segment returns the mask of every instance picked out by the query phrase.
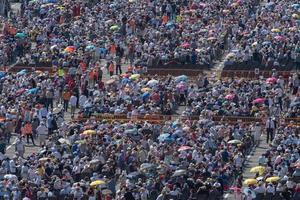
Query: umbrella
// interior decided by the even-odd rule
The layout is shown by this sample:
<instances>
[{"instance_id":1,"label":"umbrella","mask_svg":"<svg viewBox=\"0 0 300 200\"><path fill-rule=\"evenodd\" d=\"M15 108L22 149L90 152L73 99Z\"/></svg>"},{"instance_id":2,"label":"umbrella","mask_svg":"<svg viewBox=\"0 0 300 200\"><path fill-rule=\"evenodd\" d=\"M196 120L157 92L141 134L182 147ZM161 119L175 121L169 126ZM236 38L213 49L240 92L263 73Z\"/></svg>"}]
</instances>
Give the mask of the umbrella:
<instances>
[{"instance_id":1,"label":"umbrella","mask_svg":"<svg viewBox=\"0 0 300 200\"><path fill-rule=\"evenodd\" d=\"M144 92L151 92L153 90L151 88L145 87L147 88L142 88L141 91Z\"/></svg>"},{"instance_id":2,"label":"umbrella","mask_svg":"<svg viewBox=\"0 0 300 200\"><path fill-rule=\"evenodd\" d=\"M272 84L276 83L277 79L274 77L269 77L271 78L267 78L266 83L271 84Z\"/></svg>"},{"instance_id":3,"label":"umbrella","mask_svg":"<svg viewBox=\"0 0 300 200\"><path fill-rule=\"evenodd\" d=\"M26 71L28 70L24 69L20 71L16 74L19 75L24 75L28 72Z\"/></svg>"},{"instance_id":4,"label":"umbrella","mask_svg":"<svg viewBox=\"0 0 300 200\"><path fill-rule=\"evenodd\" d=\"M251 174L252 173L259 173L261 176L265 171L265 167L261 166L257 166L250 169Z\"/></svg>"},{"instance_id":5,"label":"umbrella","mask_svg":"<svg viewBox=\"0 0 300 200\"><path fill-rule=\"evenodd\" d=\"M189 48L190 44L186 42L181 45L183 48Z\"/></svg>"},{"instance_id":6,"label":"umbrella","mask_svg":"<svg viewBox=\"0 0 300 200\"><path fill-rule=\"evenodd\" d=\"M280 29L275 28L271 30L271 31L275 33L279 33L280 31Z\"/></svg>"},{"instance_id":7,"label":"umbrella","mask_svg":"<svg viewBox=\"0 0 300 200\"><path fill-rule=\"evenodd\" d=\"M40 158L39 161L41 162L45 162L50 158L46 157L42 157L44 158Z\"/></svg>"},{"instance_id":8,"label":"umbrella","mask_svg":"<svg viewBox=\"0 0 300 200\"><path fill-rule=\"evenodd\" d=\"M115 79L108 79L110 80L106 81L106 84L109 85L115 83Z\"/></svg>"},{"instance_id":9,"label":"umbrella","mask_svg":"<svg viewBox=\"0 0 300 200\"><path fill-rule=\"evenodd\" d=\"M300 53L300 48L296 48L295 52L296 50L296 53Z\"/></svg>"},{"instance_id":10,"label":"umbrella","mask_svg":"<svg viewBox=\"0 0 300 200\"><path fill-rule=\"evenodd\" d=\"M228 100L233 100L235 96L234 94L229 94L225 96L225 99Z\"/></svg>"},{"instance_id":11,"label":"umbrella","mask_svg":"<svg viewBox=\"0 0 300 200\"><path fill-rule=\"evenodd\" d=\"M272 43L270 41L266 41L261 44L263 45L268 45Z\"/></svg>"},{"instance_id":12,"label":"umbrella","mask_svg":"<svg viewBox=\"0 0 300 200\"><path fill-rule=\"evenodd\" d=\"M176 88L180 90L185 90L186 89L186 85L184 83L180 83L176 85Z\"/></svg>"},{"instance_id":13,"label":"umbrella","mask_svg":"<svg viewBox=\"0 0 300 200\"><path fill-rule=\"evenodd\" d=\"M177 83L182 81L186 82L188 79L189 78L185 75L183 75L175 77L175 82L177 82Z\"/></svg>"},{"instance_id":14,"label":"umbrella","mask_svg":"<svg viewBox=\"0 0 300 200\"><path fill-rule=\"evenodd\" d=\"M114 25L110 27L111 32L112 31L115 31L119 29L119 26L118 25Z\"/></svg>"},{"instance_id":15,"label":"umbrella","mask_svg":"<svg viewBox=\"0 0 300 200\"><path fill-rule=\"evenodd\" d=\"M256 197L256 195L254 191L253 191L249 188L245 188L243 191L244 194L247 195L250 193L252 198L255 199Z\"/></svg>"},{"instance_id":16,"label":"umbrella","mask_svg":"<svg viewBox=\"0 0 300 200\"><path fill-rule=\"evenodd\" d=\"M102 194L105 195L113 194L112 193L112 191L108 189L104 189L103 191L102 189Z\"/></svg>"},{"instance_id":17,"label":"umbrella","mask_svg":"<svg viewBox=\"0 0 300 200\"><path fill-rule=\"evenodd\" d=\"M257 184L257 180L255 179L246 179L244 182L245 185L253 185Z\"/></svg>"},{"instance_id":18,"label":"umbrella","mask_svg":"<svg viewBox=\"0 0 300 200\"><path fill-rule=\"evenodd\" d=\"M174 140L174 139L170 134L166 133L167 134L161 134L158 138L159 141L162 142L166 141L169 142L173 142Z\"/></svg>"},{"instance_id":19,"label":"umbrella","mask_svg":"<svg viewBox=\"0 0 300 200\"><path fill-rule=\"evenodd\" d=\"M156 80L153 79L147 82L147 86L153 87L154 86L158 84L159 82Z\"/></svg>"},{"instance_id":20,"label":"umbrella","mask_svg":"<svg viewBox=\"0 0 300 200\"><path fill-rule=\"evenodd\" d=\"M211 41L216 40L216 38L214 37L210 37L206 40Z\"/></svg>"},{"instance_id":21,"label":"umbrella","mask_svg":"<svg viewBox=\"0 0 300 200\"><path fill-rule=\"evenodd\" d=\"M87 51L91 51L95 49L95 46L93 45L90 45L86 46L85 50Z\"/></svg>"},{"instance_id":22,"label":"umbrella","mask_svg":"<svg viewBox=\"0 0 300 200\"><path fill-rule=\"evenodd\" d=\"M187 171L182 169L178 170L176 170L173 174L172 176L174 177L181 176L185 175Z\"/></svg>"},{"instance_id":23,"label":"umbrella","mask_svg":"<svg viewBox=\"0 0 300 200\"><path fill-rule=\"evenodd\" d=\"M71 144L70 141L64 138L61 138L57 140L62 144L66 144L70 145Z\"/></svg>"},{"instance_id":24,"label":"umbrella","mask_svg":"<svg viewBox=\"0 0 300 200\"><path fill-rule=\"evenodd\" d=\"M58 108L54 108L53 113L53 114L57 114L61 112L62 112L62 108L56 107Z\"/></svg>"},{"instance_id":25,"label":"umbrella","mask_svg":"<svg viewBox=\"0 0 300 200\"><path fill-rule=\"evenodd\" d=\"M225 8L222 12L225 14L231 13L230 12L230 10L226 9Z\"/></svg>"},{"instance_id":26,"label":"umbrella","mask_svg":"<svg viewBox=\"0 0 300 200\"><path fill-rule=\"evenodd\" d=\"M18 181L18 179L16 175L12 174L8 174L4 175L4 178L12 181L12 180L17 181Z\"/></svg>"},{"instance_id":27,"label":"umbrella","mask_svg":"<svg viewBox=\"0 0 300 200\"><path fill-rule=\"evenodd\" d=\"M285 37L281 36L275 36L274 39L278 41L285 41Z\"/></svg>"},{"instance_id":28,"label":"umbrella","mask_svg":"<svg viewBox=\"0 0 300 200\"><path fill-rule=\"evenodd\" d=\"M296 14L292 14L292 17L295 19L300 19L300 16L299 15L295 13Z\"/></svg>"},{"instance_id":29,"label":"umbrella","mask_svg":"<svg viewBox=\"0 0 300 200\"><path fill-rule=\"evenodd\" d=\"M65 48L65 51L68 53L73 53L74 52L76 48L73 46L69 46Z\"/></svg>"},{"instance_id":30,"label":"umbrella","mask_svg":"<svg viewBox=\"0 0 300 200\"><path fill-rule=\"evenodd\" d=\"M145 94L144 92L142 96L143 98L144 99L149 98L150 97L150 93L149 92L145 92Z\"/></svg>"},{"instance_id":31,"label":"umbrella","mask_svg":"<svg viewBox=\"0 0 300 200\"><path fill-rule=\"evenodd\" d=\"M275 177L270 177L266 179L266 182L270 183L275 182L276 182L281 178L277 176L273 176Z\"/></svg>"},{"instance_id":32,"label":"umbrella","mask_svg":"<svg viewBox=\"0 0 300 200\"><path fill-rule=\"evenodd\" d=\"M16 91L16 96L18 96L22 94L27 90L23 88Z\"/></svg>"},{"instance_id":33,"label":"umbrella","mask_svg":"<svg viewBox=\"0 0 300 200\"><path fill-rule=\"evenodd\" d=\"M241 191L241 188L237 187L231 187L228 189L235 191L233 192Z\"/></svg>"},{"instance_id":34,"label":"umbrella","mask_svg":"<svg viewBox=\"0 0 300 200\"><path fill-rule=\"evenodd\" d=\"M17 32L19 33L16 33L15 37L20 38L25 38L26 36L26 34L22 32Z\"/></svg>"},{"instance_id":35,"label":"umbrella","mask_svg":"<svg viewBox=\"0 0 300 200\"><path fill-rule=\"evenodd\" d=\"M178 150L178 151L182 151L191 150L193 148L189 146L181 146Z\"/></svg>"},{"instance_id":36,"label":"umbrella","mask_svg":"<svg viewBox=\"0 0 300 200\"><path fill-rule=\"evenodd\" d=\"M83 140L79 140L75 141L75 144L83 144L87 141Z\"/></svg>"},{"instance_id":37,"label":"umbrella","mask_svg":"<svg viewBox=\"0 0 300 200\"><path fill-rule=\"evenodd\" d=\"M229 53L226 57L226 59L231 59L236 57L236 54L234 53Z\"/></svg>"},{"instance_id":38,"label":"umbrella","mask_svg":"<svg viewBox=\"0 0 300 200\"><path fill-rule=\"evenodd\" d=\"M255 99L252 103L257 104L264 103L265 101L265 99L263 98L259 98Z\"/></svg>"},{"instance_id":39,"label":"umbrella","mask_svg":"<svg viewBox=\"0 0 300 200\"><path fill-rule=\"evenodd\" d=\"M32 94L33 95L37 93L38 92L38 88L31 88L33 89L29 89L27 92L28 94Z\"/></svg>"},{"instance_id":40,"label":"umbrella","mask_svg":"<svg viewBox=\"0 0 300 200\"><path fill-rule=\"evenodd\" d=\"M96 134L96 131L94 130L86 130L82 133L85 135L92 135Z\"/></svg>"},{"instance_id":41,"label":"umbrella","mask_svg":"<svg viewBox=\"0 0 300 200\"><path fill-rule=\"evenodd\" d=\"M94 159L89 162L91 164L96 164L100 162L101 162L101 161L97 159Z\"/></svg>"},{"instance_id":42,"label":"umbrella","mask_svg":"<svg viewBox=\"0 0 300 200\"><path fill-rule=\"evenodd\" d=\"M141 163L140 170L142 170L143 171L155 168L155 165L150 163L143 163L142 165Z\"/></svg>"},{"instance_id":43,"label":"umbrella","mask_svg":"<svg viewBox=\"0 0 300 200\"><path fill-rule=\"evenodd\" d=\"M240 144L242 142L239 140L231 140L227 143L230 144Z\"/></svg>"},{"instance_id":44,"label":"umbrella","mask_svg":"<svg viewBox=\"0 0 300 200\"><path fill-rule=\"evenodd\" d=\"M0 79L6 76L6 72L2 72L1 70L0 75Z\"/></svg>"},{"instance_id":45,"label":"umbrella","mask_svg":"<svg viewBox=\"0 0 300 200\"><path fill-rule=\"evenodd\" d=\"M92 182L91 182L90 186L93 186L91 187L96 186L106 184L105 181L101 180L97 180Z\"/></svg>"},{"instance_id":46,"label":"umbrella","mask_svg":"<svg viewBox=\"0 0 300 200\"><path fill-rule=\"evenodd\" d=\"M131 80L136 80L140 78L140 74L132 74L130 77Z\"/></svg>"},{"instance_id":47,"label":"umbrella","mask_svg":"<svg viewBox=\"0 0 300 200\"><path fill-rule=\"evenodd\" d=\"M292 8L296 9L300 8L300 4L295 4L291 5Z\"/></svg>"}]
</instances>

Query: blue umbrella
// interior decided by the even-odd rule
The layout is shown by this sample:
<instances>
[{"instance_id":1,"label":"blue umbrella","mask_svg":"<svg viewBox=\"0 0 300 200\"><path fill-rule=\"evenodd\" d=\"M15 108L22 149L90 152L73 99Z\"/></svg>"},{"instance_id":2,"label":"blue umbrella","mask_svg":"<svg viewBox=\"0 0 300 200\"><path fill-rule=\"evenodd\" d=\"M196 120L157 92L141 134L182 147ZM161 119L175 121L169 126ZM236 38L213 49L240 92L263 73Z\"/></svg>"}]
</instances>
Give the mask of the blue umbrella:
<instances>
[{"instance_id":1,"label":"blue umbrella","mask_svg":"<svg viewBox=\"0 0 300 200\"><path fill-rule=\"evenodd\" d=\"M24 75L28 72L26 71L28 70L24 69L20 71L16 74L19 75Z\"/></svg>"},{"instance_id":2,"label":"blue umbrella","mask_svg":"<svg viewBox=\"0 0 300 200\"><path fill-rule=\"evenodd\" d=\"M174 28L175 28L175 24L173 22L169 22L166 24L166 28L171 28L169 29Z\"/></svg>"},{"instance_id":3,"label":"blue umbrella","mask_svg":"<svg viewBox=\"0 0 300 200\"><path fill-rule=\"evenodd\" d=\"M148 92L146 92L142 95L143 99L146 99L150 97L150 93Z\"/></svg>"},{"instance_id":4,"label":"blue umbrella","mask_svg":"<svg viewBox=\"0 0 300 200\"><path fill-rule=\"evenodd\" d=\"M38 88L33 88L31 89L30 89L26 92L29 94L36 94L38 92Z\"/></svg>"},{"instance_id":5,"label":"blue umbrella","mask_svg":"<svg viewBox=\"0 0 300 200\"><path fill-rule=\"evenodd\" d=\"M124 85L130 82L130 79L127 78L123 78L121 82L123 85Z\"/></svg>"},{"instance_id":6,"label":"blue umbrella","mask_svg":"<svg viewBox=\"0 0 300 200\"><path fill-rule=\"evenodd\" d=\"M16 33L15 37L20 38L25 38L26 36L26 34L22 32L17 32L19 33Z\"/></svg>"},{"instance_id":7,"label":"blue umbrella","mask_svg":"<svg viewBox=\"0 0 300 200\"><path fill-rule=\"evenodd\" d=\"M90 45L86 46L85 50L87 51L91 51L95 50L95 46L93 45Z\"/></svg>"},{"instance_id":8,"label":"blue umbrella","mask_svg":"<svg viewBox=\"0 0 300 200\"><path fill-rule=\"evenodd\" d=\"M300 25L300 20L296 20L295 22L299 25Z\"/></svg>"},{"instance_id":9,"label":"blue umbrella","mask_svg":"<svg viewBox=\"0 0 300 200\"><path fill-rule=\"evenodd\" d=\"M6 76L6 73L4 72L0 72L0 79Z\"/></svg>"},{"instance_id":10,"label":"blue umbrella","mask_svg":"<svg viewBox=\"0 0 300 200\"><path fill-rule=\"evenodd\" d=\"M162 142L166 141L167 142L173 142L175 140L170 134L166 133L167 134L161 134L158 138L159 141Z\"/></svg>"},{"instance_id":11,"label":"blue umbrella","mask_svg":"<svg viewBox=\"0 0 300 200\"><path fill-rule=\"evenodd\" d=\"M268 45L272 43L270 41L266 41L261 44L263 45Z\"/></svg>"},{"instance_id":12,"label":"blue umbrella","mask_svg":"<svg viewBox=\"0 0 300 200\"><path fill-rule=\"evenodd\" d=\"M300 4L293 4L291 7L295 9L296 9L300 8Z\"/></svg>"},{"instance_id":13,"label":"blue umbrella","mask_svg":"<svg viewBox=\"0 0 300 200\"><path fill-rule=\"evenodd\" d=\"M253 191L249 188L245 188L243 191L244 194L247 195L248 195L249 192L254 200L256 197L256 195L254 191Z\"/></svg>"},{"instance_id":14,"label":"blue umbrella","mask_svg":"<svg viewBox=\"0 0 300 200\"><path fill-rule=\"evenodd\" d=\"M177 83L183 81L187 81L188 79L188 77L186 75L183 75L175 77L175 82Z\"/></svg>"}]
</instances>

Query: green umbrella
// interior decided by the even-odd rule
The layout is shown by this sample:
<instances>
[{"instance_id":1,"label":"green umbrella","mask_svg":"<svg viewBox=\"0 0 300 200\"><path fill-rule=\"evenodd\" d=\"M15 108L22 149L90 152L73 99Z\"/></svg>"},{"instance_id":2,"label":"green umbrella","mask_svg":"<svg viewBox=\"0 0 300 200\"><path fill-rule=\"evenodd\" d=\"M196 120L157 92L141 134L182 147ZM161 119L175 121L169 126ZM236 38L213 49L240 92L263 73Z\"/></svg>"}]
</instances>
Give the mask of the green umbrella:
<instances>
[{"instance_id":1,"label":"green umbrella","mask_svg":"<svg viewBox=\"0 0 300 200\"><path fill-rule=\"evenodd\" d=\"M25 38L26 36L26 34L22 32L17 32L19 33L16 33L15 37L20 38Z\"/></svg>"},{"instance_id":2,"label":"green umbrella","mask_svg":"<svg viewBox=\"0 0 300 200\"><path fill-rule=\"evenodd\" d=\"M115 31L119 29L119 26L118 25L114 25L110 27L111 32L112 31Z\"/></svg>"},{"instance_id":3,"label":"green umbrella","mask_svg":"<svg viewBox=\"0 0 300 200\"><path fill-rule=\"evenodd\" d=\"M296 53L300 53L300 48L296 48L295 52L296 50Z\"/></svg>"}]
</instances>

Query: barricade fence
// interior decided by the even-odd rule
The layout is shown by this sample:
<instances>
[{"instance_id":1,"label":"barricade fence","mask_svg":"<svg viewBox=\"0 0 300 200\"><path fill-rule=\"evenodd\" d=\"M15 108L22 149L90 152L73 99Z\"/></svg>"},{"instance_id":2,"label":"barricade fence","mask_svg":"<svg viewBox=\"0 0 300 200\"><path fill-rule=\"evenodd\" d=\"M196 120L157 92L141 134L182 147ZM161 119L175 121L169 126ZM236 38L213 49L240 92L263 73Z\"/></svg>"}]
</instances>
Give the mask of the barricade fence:
<instances>
[{"instance_id":1,"label":"barricade fence","mask_svg":"<svg viewBox=\"0 0 300 200\"><path fill-rule=\"evenodd\" d=\"M98 115L92 115L94 116L88 118L79 116L78 118L73 121L85 121L91 119L98 120L96 121L101 121L105 120L110 122L113 121L121 121L125 122L132 121L146 121L152 123L164 123L165 121L169 121L178 119L183 120L188 120L197 121L201 118L198 116L191 116L169 115L146 115L132 116L130 117L124 114L115 115L111 114L102 114ZM241 123L245 124L249 124L258 122L260 123L264 123L266 119L265 117L255 117L233 116L213 116L212 115L211 120L217 122L221 122L231 124ZM282 123L289 123L293 122L293 124L298 125L300 125L300 118L282 118L277 120Z\"/></svg>"}]
</instances>

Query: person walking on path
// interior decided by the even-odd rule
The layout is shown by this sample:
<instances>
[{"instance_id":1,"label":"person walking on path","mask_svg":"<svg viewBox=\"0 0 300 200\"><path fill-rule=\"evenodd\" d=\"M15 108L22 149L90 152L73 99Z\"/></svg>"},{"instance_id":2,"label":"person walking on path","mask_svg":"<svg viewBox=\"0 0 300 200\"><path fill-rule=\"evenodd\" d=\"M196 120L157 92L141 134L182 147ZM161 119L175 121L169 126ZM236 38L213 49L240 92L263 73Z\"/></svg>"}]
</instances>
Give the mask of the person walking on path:
<instances>
[{"instance_id":1,"label":"person walking on path","mask_svg":"<svg viewBox=\"0 0 300 200\"><path fill-rule=\"evenodd\" d=\"M46 141L48 133L48 129L45 124L46 123L42 121L38 127L36 128L38 129L36 129L39 140L40 146L42 146L46 145Z\"/></svg>"},{"instance_id":2,"label":"person walking on path","mask_svg":"<svg viewBox=\"0 0 300 200\"><path fill-rule=\"evenodd\" d=\"M271 118L273 117L269 117L267 121L266 120L266 125L267 139L267 143L269 143L269 141L272 142L274 137L275 125L275 121Z\"/></svg>"},{"instance_id":3,"label":"person walking on path","mask_svg":"<svg viewBox=\"0 0 300 200\"><path fill-rule=\"evenodd\" d=\"M29 138L31 138L33 145L35 145L32 131L32 126L30 122L26 122L26 123L23 127L21 131L23 136L26 136L27 138L27 142L29 145Z\"/></svg>"},{"instance_id":4,"label":"person walking on path","mask_svg":"<svg viewBox=\"0 0 300 200\"><path fill-rule=\"evenodd\" d=\"M71 93L67 88L63 93L64 108L64 111L67 112L69 104L69 102L71 97Z\"/></svg>"},{"instance_id":5,"label":"person walking on path","mask_svg":"<svg viewBox=\"0 0 300 200\"><path fill-rule=\"evenodd\" d=\"M73 118L74 117L77 104L77 97L73 94L70 98L71 113L71 117Z\"/></svg>"}]
</instances>

